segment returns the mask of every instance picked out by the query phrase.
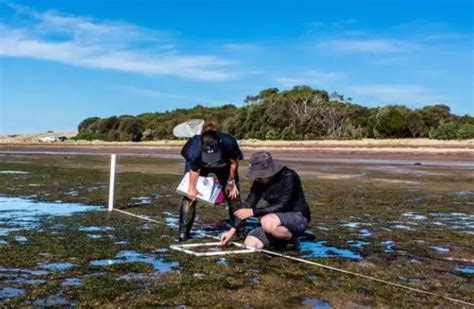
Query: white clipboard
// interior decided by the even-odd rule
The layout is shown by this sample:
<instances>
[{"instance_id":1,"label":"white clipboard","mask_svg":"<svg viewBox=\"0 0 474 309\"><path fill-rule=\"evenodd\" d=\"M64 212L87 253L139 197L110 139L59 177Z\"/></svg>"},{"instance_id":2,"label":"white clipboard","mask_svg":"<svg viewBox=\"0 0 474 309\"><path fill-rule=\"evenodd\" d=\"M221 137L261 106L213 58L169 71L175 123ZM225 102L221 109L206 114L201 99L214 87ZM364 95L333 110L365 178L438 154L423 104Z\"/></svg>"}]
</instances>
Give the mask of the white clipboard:
<instances>
[{"instance_id":1,"label":"white clipboard","mask_svg":"<svg viewBox=\"0 0 474 309\"><path fill-rule=\"evenodd\" d=\"M207 177L199 176L196 187L197 191L202 194L197 196L197 200L211 205L215 205L220 193L222 192L222 187L217 180L213 177ZM189 185L190 176L189 172L187 172L178 186L176 190L177 193L184 196L187 196Z\"/></svg>"}]
</instances>

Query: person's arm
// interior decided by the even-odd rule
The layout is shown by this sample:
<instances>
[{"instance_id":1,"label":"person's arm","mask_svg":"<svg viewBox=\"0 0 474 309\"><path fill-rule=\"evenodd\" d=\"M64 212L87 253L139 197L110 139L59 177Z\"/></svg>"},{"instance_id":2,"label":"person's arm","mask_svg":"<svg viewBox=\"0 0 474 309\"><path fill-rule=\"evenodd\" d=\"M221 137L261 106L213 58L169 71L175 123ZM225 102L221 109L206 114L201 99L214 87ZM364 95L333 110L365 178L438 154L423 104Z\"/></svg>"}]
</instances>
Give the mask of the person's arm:
<instances>
[{"instance_id":1,"label":"person's arm","mask_svg":"<svg viewBox=\"0 0 474 309\"><path fill-rule=\"evenodd\" d=\"M236 176L239 163L236 161L232 159L230 159L230 168L228 180L226 184L225 185L225 191L228 196L232 199L235 199L239 193L237 186L235 182L235 178Z\"/></svg>"},{"instance_id":2,"label":"person's arm","mask_svg":"<svg viewBox=\"0 0 474 309\"><path fill-rule=\"evenodd\" d=\"M255 181L252 185L251 189L246 199L243 203L243 208L249 208L254 209L260 200L262 196L262 190L261 185L256 182Z\"/></svg>"},{"instance_id":3,"label":"person's arm","mask_svg":"<svg viewBox=\"0 0 474 309\"><path fill-rule=\"evenodd\" d=\"M283 211L284 212L289 210L293 203L292 199L294 195L295 189L295 180L293 175L289 175L283 179L283 183L281 187L281 191L279 193L279 198L278 202L272 205L262 208L255 208L253 211L254 216L259 217L263 216L267 214L279 212Z\"/></svg>"},{"instance_id":4,"label":"person's arm","mask_svg":"<svg viewBox=\"0 0 474 309\"><path fill-rule=\"evenodd\" d=\"M229 181L235 180L236 174L237 174L237 170L239 165L238 161L231 159L230 160L230 168L228 180Z\"/></svg>"},{"instance_id":5,"label":"person's arm","mask_svg":"<svg viewBox=\"0 0 474 309\"><path fill-rule=\"evenodd\" d=\"M258 184L254 182L252 186L249 194L245 202L243 202L243 208L238 209L234 214L235 215L234 222L233 226L226 232L221 235L221 244L224 245L230 241L230 240L236 232L241 223L241 221L253 216L253 209L258 203L261 198L262 194L261 188Z\"/></svg>"},{"instance_id":6,"label":"person's arm","mask_svg":"<svg viewBox=\"0 0 474 309\"><path fill-rule=\"evenodd\" d=\"M194 201L200 193L197 189L197 184L199 177L199 170L196 171L192 169L189 172L189 182L188 193L188 198Z\"/></svg>"},{"instance_id":7,"label":"person's arm","mask_svg":"<svg viewBox=\"0 0 474 309\"><path fill-rule=\"evenodd\" d=\"M235 227L239 226L235 224L239 223L240 225L241 220L245 220L250 217L254 216L254 212L255 208L262 196L262 189L261 185L256 182L254 182L251 188L251 190L247 198L243 203L243 207L234 212L236 218L234 221L234 225Z\"/></svg>"},{"instance_id":8,"label":"person's arm","mask_svg":"<svg viewBox=\"0 0 474 309\"><path fill-rule=\"evenodd\" d=\"M189 172L190 176L188 190L187 194L189 199L195 200L199 193L196 188L198 180L201 167L200 158L200 151L199 137L195 136L187 141L183 147L181 151L181 155L185 158L186 162L186 168L185 170Z\"/></svg>"}]
</instances>

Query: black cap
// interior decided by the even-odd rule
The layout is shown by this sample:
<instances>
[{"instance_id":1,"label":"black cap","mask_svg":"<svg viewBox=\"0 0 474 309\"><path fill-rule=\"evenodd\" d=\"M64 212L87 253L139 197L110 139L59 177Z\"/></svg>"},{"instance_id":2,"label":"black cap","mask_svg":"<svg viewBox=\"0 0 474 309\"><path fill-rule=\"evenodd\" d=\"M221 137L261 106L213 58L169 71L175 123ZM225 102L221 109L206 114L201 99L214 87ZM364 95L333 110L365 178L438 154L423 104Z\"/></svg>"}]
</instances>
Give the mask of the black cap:
<instances>
[{"instance_id":1,"label":"black cap","mask_svg":"<svg viewBox=\"0 0 474 309\"><path fill-rule=\"evenodd\" d=\"M221 164L222 158L222 151L220 146L215 146L217 147L204 147L201 151L201 160L204 165L209 166L217 166Z\"/></svg>"}]
</instances>

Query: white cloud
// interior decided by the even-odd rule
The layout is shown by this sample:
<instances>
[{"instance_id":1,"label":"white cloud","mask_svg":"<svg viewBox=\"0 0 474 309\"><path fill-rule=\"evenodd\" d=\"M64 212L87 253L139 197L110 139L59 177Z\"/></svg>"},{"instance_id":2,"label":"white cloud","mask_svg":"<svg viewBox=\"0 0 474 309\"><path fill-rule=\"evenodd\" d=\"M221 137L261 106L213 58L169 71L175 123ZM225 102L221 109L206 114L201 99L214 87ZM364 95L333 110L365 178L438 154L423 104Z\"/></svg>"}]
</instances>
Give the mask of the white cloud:
<instances>
[{"instance_id":1,"label":"white cloud","mask_svg":"<svg viewBox=\"0 0 474 309\"><path fill-rule=\"evenodd\" d=\"M209 106L220 106L226 104L234 104L229 100L215 99L211 98L196 96L177 94L166 92L156 89L152 89L133 86L125 85L118 85L119 88L127 92L142 96L160 99L170 100L194 104L201 104Z\"/></svg>"},{"instance_id":2,"label":"white cloud","mask_svg":"<svg viewBox=\"0 0 474 309\"><path fill-rule=\"evenodd\" d=\"M314 28L323 28L321 27L330 28L339 28L346 27L350 26L359 22L357 19L353 18L347 18L347 19L332 21L334 22L325 22L317 21L311 22L311 26Z\"/></svg>"},{"instance_id":3,"label":"white cloud","mask_svg":"<svg viewBox=\"0 0 474 309\"><path fill-rule=\"evenodd\" d=\"M59 62L67 64L85 67L145 74L169 75L192 79L214 81L225 81L235 76L226 68L233 63L213 55L199 55L183 54L166 38L167 34L139 27L135 25L121 22L99 22L86 17L67 15L51 11L43 12L38 12L29 8L9 5L17 14L22 16L23 22L21 26L0 24L0 55L6 57L24 57Z\"/></svg>"},{"instance_id":4,"label":"white cloud","mask_svg":"<svg viewBox=\"0 0 474 309\"><path fill-rule=\"evenodd\" d=\"M314 70L308 70L298 75L282 77L275 78L275 81L281 86L286 88L290 88L297 85L315 85L319 87L330 84L334 82L339 81L345 78L346 76L345 74L337 72L326 72Z\"/></svg>"},{"instance_id":5,"label":"white cloud","mask_svg":"<svg viewBox=\"0 0 474 309\"><path fill-rule=\"evenodd\" d=\"M358 100L362 100L362 99L368 103L375 104L401 104L414 107L417 106L421 106L438 102L448 101L448 98L442 95L436 94L424 87L418 85L402 84L377 84L373 85L365 85L350 87L349 90L351 96Z\"/></svg>"},{"instance_id":6,"label":"white cloud","mask_svg":"<svg viewBox=\"0 0 474 309\"><path fill-rule=\"evenodd\" d=\"M261 47L255 44L245 43L229 43L227 44L222 45L222 47L230 51L243 52L248 52L257 51Z\"/></svg>"},{"instance_id":7,"label":"white cloud","mask_svg":"<svg viewBox=\"0 0 474 309\"><path fill-rule=\"evenodd\" d=\"M172 100L187 99L188 97L160 91L161 90L142 88L133 86L121 85L120 87L125 90L131 93L137 94L143 96L157 98L170 99Z\"/></svg>"},{"instance_id":8,"label":"white cloud","mask_svg":"<svg viewBox=\"0 0 474 309\"><path fill-rule=\"evenodd\" d=\"M378 54L395 53L402 52L410 50L417 48L416 44L400 40L390 39L384 38L382 39L338 39L325 41L320 43L320 47L328 48L339 52L352 53L361 53Z\"/></svg>"},{"instance_id":9,"label":"white cloud","mask_svg":"<svg viewBox=\"0 0 474 309\"><path fill-rule=\"evenodd\" d=\"M429 35L427 35L424 39L424 41L454 41L466 39L471 39L472 41L472 36L466 34L451 32L446 32L444 33L433 33Z\"/></svg>"}]
</instances>

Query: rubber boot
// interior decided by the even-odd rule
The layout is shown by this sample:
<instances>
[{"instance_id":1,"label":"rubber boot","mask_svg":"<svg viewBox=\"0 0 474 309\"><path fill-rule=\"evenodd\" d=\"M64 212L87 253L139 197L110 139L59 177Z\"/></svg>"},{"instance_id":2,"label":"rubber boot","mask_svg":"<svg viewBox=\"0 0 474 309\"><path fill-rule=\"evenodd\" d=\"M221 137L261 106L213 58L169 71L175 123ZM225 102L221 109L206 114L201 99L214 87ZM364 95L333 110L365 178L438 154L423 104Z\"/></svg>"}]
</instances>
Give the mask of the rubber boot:
<instances>
[{"instance_id":1,"label":"rubber boot","mask_svg":"<svg viewBox=\"0 0 474 309\"><path fill-rule=\"evenodd\" d=\"M193 202L186 198L184 198L181 205L179 218L178 241L183 241L187 240L191 238L191 230L194 222L195 216L196 205L196 201Z\"/></svg>"}]
</instances>

